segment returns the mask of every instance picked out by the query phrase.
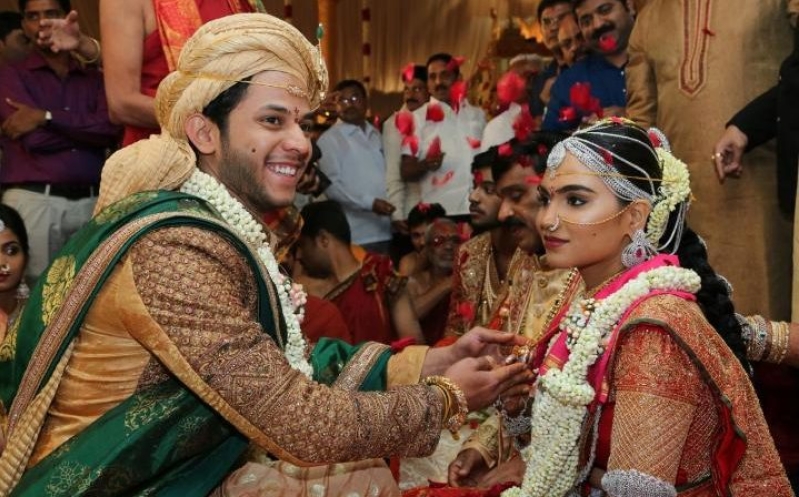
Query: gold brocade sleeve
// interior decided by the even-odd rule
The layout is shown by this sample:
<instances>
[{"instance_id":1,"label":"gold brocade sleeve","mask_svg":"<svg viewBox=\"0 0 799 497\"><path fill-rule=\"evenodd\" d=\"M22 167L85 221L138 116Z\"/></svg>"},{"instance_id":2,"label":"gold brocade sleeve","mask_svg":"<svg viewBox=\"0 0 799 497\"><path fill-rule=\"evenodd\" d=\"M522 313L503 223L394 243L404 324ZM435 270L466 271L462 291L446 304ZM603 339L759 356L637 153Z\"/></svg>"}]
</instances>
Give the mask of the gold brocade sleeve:
<instances>
[{"instance_id":1,"label":"gold brocade sleeve","mask_svg":"<svg viewBox=\"0 0 799 497\"><path fill-rule=\"evenodd\" d=\"M639 326L622 337L616 349L618 354L614 369L615 410L613 416L610 452L607 470L636 470L671 484L675 482L692 422L703 395L708 395L697 370L683 350L665 331L653 326Z\"/></svg>"},{"instance_id":2,"label":"gold brocade sleeve","mask_svg":"<svg viewBox=\"0 0 799 497\"><path fill-rule=\"evenodd\" d=\"M406 386L384 393L354 393L313 383L290 366L280 348L264 333L256 319L256 301L254 276L240 254L221 235L196 228L181 227L155 230L132 247L123 267L128 282L120 291L138 293L141 304L123 310L130 331L166 368L256 444L280 458L299 465L331 463L393 455L404 456L425 456L435 448L441 428L442 401L433 389L423 385Z\"/></svg>"},{"instance_id":3,"label":"gold brocade sleeve","mask_svg":"<svg viewBox=\"0 0 799 497\"><path fill-rule=\"evenodd\" d=\"M430 347L417 345L407 347L400 352L391 356L388 363L387 374L387 389L402 385L410 385L419 383L421 379L421 374L426 356Z\"/></svg>"},{"instance_id":4,"label":"gold brocade sleeve","mask_svg":"<svg viewBox=\"0 0 799 497\"><path fill-rule=\"evenodd\" d=\"M503 438L500 432L500 419L497 414L493 414L482 422L478 428L464 443L461 449L461 452L467 449L473 449L478 451L486 462L489 468L495 467L498 463L506 461L512 452L510 445L511 440Z\"/></svg>"}]
</instances>

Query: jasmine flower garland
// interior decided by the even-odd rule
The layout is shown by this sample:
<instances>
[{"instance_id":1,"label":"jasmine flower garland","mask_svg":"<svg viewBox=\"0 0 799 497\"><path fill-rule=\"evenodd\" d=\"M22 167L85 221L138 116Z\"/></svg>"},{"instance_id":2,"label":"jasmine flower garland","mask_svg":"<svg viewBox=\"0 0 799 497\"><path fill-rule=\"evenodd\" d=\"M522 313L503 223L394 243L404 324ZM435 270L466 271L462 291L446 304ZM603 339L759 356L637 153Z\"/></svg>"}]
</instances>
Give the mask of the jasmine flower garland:
<instances>
[{"instance_id":1,"label":"jasmine flower garland","mask_svg":"<svg viewBox=\"0 0 799 497\"><path fill-rule=\"evenodd\" d=\"M602 340L612 332L628 308L639 299L655 291L681 291L694 293L700 289L700 278L694 271L672 266L665 266L646 271L626 283L616 292L601 300L589 298L574 301L560 325L561 331L568 334L567 345L571 353L562 369L551 368L537 382L537 391L532 410L531 443L521 452L527 466L521 487L509 489L502 493L502 497L533 497L564 496L587 475L587 471L579 472L580 441L589 406L595 396L595 391L587 379L588 370L603 353Z\"/></svg>"},{"instance_id":2,"label":"jasmine flower garland","mask_svg":"<svg viewBox=\"0 0 799 497\"><path fill-rule=\"evenodd\" d=\"M181 186L180 191L203 198L218 211L226 223L232 227L246 242L255 248L260 259L264 265L270 278L276 286L279 299L287 327L287 341L284 353L291 367L311 378L313 373L312 367L306 357L307 345L301 331L300 324L304 318L304 305L306 301L306 295L301 286L292 282L289 278L281 273L277 262L267 241L267 236L261 223L213 177L196 168L189 179Z\"/></svg>"}]
</instances>

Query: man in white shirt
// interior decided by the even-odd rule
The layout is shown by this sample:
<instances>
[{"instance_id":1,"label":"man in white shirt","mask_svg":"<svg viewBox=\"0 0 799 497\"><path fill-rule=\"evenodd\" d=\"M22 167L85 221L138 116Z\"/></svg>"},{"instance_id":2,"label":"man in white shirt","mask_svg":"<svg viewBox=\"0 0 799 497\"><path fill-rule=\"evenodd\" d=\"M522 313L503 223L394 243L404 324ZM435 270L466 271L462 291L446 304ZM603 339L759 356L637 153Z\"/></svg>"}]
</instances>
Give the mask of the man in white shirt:
<instances>
[{"instance_id":1,"label":"man in white shirt","mask_svg":"<svg viewBox=\"0 0 799 497\"><path fill-rule=\"evenodd\" d=\"M327 197L338 202L342 205L349 224L352 228L352 242L362 246L368 251L387 254L391 237L390 216L396 208L384 198L386 194L386 166L382 149L382 140L380 134L366 119L368 104L366 88L357 80L343 80L336 85L338 120L331 128L322 134L317 143L322 152L319 167L332 182L325 192Z\"/></svg>"},{"instance_id":2,"label":"man in white shirt","mask_svg":"<svg viewBox=\"0 0 799 497\"><path fill-rule=\"evenodd\" d=\"M383 127L383 147L386 164L386 184L388 201L397 208L392 215L392 224L397 232L408 235L407 219L409 212L420 202L419 182L408 182L403 179L400 171L402 151L402 142L408 131L402 127L413 121L412 112L428 102L430 95L427 88L427 68L422 65L415 65L411 63L404 68L401 75L404 85L403 95L404 103L402 107L388 118Z\"/></svg>"},{"instance_id":3,"label":"man in white shirt","mask_svg":"<svg viewBox=\"0 0 799 497\"><path fill-rule=\"evenodd\" d=\"M440 203L450 216L468 218L469 209L468 198L472 180L470 167L474 155L479 148L486 120L482 109L471 105L466 98L466 88L460 73L461 60L445 53L439 53L429 57L427 64L428 81L427 86L431 96L430 101L413 112L414 120L413 135L404 140L401 170L403 179L419 182L422 203Z\"/></svg>"}]
</instances>

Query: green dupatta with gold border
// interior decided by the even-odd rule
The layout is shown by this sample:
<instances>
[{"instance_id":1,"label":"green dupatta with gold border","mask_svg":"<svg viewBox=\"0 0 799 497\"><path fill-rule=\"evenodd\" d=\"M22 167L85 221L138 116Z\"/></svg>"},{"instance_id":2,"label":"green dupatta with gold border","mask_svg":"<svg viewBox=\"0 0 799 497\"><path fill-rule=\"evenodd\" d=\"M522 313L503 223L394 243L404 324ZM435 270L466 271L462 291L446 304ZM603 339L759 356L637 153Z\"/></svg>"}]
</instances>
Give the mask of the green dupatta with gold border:
<instances>
[{"instance_id":1,"label":"green dupatta with gold border","mask_svg":"<svg viewBox=\"0 0 799 497\"><path fill-rule=\"evenodd\" d=\"M201 199L181 193L160 191L137 193L103 210L69 241L38 282L25 309L12 330L14 351L10 360L0 361L0 402L9 407L5 442L0 460L0 492L9 491L12 496L132 496L139 495L182 496L206 495L225 478L245 451L250 441L176 378L138 391L39 462L35 467L26 469L25 450L32 450L38 430L54 393L84 318L99 291L125 253L139 238L154 229L171 226L196 226L223 234L244 256L257 276L258 316L264 330L278 345L286 342L283 317L274 315L269 295L275 293L254 252L222 222L215 211ZM352 346L332 340L321 340L311 355L315 381L367 390L382 390L386 384L386 368L390 353L387 347ZM18 482L14 473L25 470Z\"/></svg>"}]
</instances>

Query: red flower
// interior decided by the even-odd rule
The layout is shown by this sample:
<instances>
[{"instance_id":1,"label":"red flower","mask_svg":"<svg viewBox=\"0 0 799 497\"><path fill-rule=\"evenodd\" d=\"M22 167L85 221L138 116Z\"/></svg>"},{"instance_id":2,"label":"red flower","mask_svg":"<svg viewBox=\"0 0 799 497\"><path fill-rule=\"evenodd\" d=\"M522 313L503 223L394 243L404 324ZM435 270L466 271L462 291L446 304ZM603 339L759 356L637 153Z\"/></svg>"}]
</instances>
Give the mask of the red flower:
<instances>
[{"instance_id":1,"label":"red flower","mask_svg":"<svg viewBox=\"0 0 799 497\"><path fill-rule=\"evenodd\" d=\"M617 40L615 36L611 34L606 34L601 36L599 42L599 47L601 51L606 52L614 52L618 49L618 44Z\"/></svg>"},{"instance_id":2,"label":"red flower","mask_svg":"<svg viewBox=\"0 0 799 497\"><path fill-rule=\"evenodd\" d=\"M529 175L524 178L524 182L529 185L534 186L539 186L543 178L539 175L535 174L533 175Z\"/></svg>"},{"instance_id":3,"label":"red flower","mask_svg":"<svg viewBox=\"0 0 799 497\"><path fill-rule=\"evenodd\" d=\"M466 321L470 322L474 320L475 314L475 308L473 304L469 302L461 302L457 307L457 314L463 318Z\"/></svg>"},{"instance_id":4,"label":"red flower","mask_svg":"<svg viewBox=\"0 0 799 497\"><path fill-rule=\"evenodd\" d=\"M589 115L592 114L596 114L597 117L601 119L603 116L603 110L600 102L598 98L592 97L590 100L589 105L586 111Z\"/></svg>"},{"instance_id":5,"label":"red flower","mask_svg":"<svg viewBox=\"0 0 799 497\"><path fill-rule=\"evenodd\" d=\"M570 102L577 110L586 110L589 108L591 100L591 87L590 83L576 82L570 89Z\"/></svg>"},{"instance_id":6,"label":"red flower","mask_svg":"<svg viewBox=\"0 0 799 497\"><path fill-rule=\"evenodd\" d=\"M543 144L539 144L537 148L537 152L539 156L545 156L548 152L549 151L547 146Z\"/></svg>"},{"instance_id":7,"label":"red flower","mask_svg":"<svg viewBox=\"0 0 799 497\"><path fill-rule=\"evenodd\" d=\"M441 122L444 118L444 112L441 106L436 103L428 104L426 116L426 120L434 122Z\"/></svg>"},{"instance_id":8,"label":"red flower","mask_svg":"<svg viewBox=\"0 0 799 497\"><path fill-rule=\"evenodd\" d=\"M650 130L648 133L649 138L654 148L659 148L662 146L662 142L659 135L655 132Z\"/></svg>"},{"instance_id":9,"label":"red flower","mask_svg":"<svg viewBox=\"0 0 799 497\"><path fill-rule=\"evenodd\" d=\"M453 107L456 111L459 109L460 103L465 97L467 92L467 87L465 81L459 80L452 84L450 88L450 94L451 100Z\"/></svg>"},{"instance_id":10,"label":"red flower","mask_svg":"<svg viewBox=\"0 0 799 497\"><path fill-rule=\"evenodd\" d=\"M410 111L405 110L405 111L398 112L395 118L395 125L401 136L409 136L413 134L415 130L415 125L414 121L413 116Z\"/></svg>"},{"instance_id":11,"label":"red flower","mask_svg":"<svg viewBox=\"0 0 799 497\"><path fill-rule=\"evenodd\" d=\"M459 56L455 56L457 57L453 57L447 65L447 70L451 71L455 71L459 69L465 61L465 57Z\"/></svg>"},{"instance_id":12,"label":"red flower","mask_svg":"<svg viewBox=\"0 0 799 497\"><path fill-rule=\"evenodd\" d=\"M601 154L605 163L612 167L613 164L613 156L610 151L604 148L601 148L600 151Z\"/></svg>"},{"instance_id":13,"label":"red flower","mask_svg":"<svg viewBox=\"0 0 799 497\"><path fill-rule=\"evenodd\" d=\"M427 151L426 158L429 159L438 157L442 155L441 146L441 142L439 137L435 136L431 142Z\"/></svg>"},{"instance_id":14,"label":"red flower","mask_svg":"<svg viewBox=\"0 0 799 497\"><path fill-rule=\"evenodd\" d=\"M478 149L481 145L481 140L478 139L467 135L466 139L468 143L472 149Z\"/></svg>"},{"instance_id":15,"label":"red flower","mask_svg":"<svg viewBox=\"0 0 799 497\"><path fill-rule=\"evenodd\" d=\"M520 141L524 141L529 137L532 132L536 130L537 125L535 120L530 113L527 106L524 106L519 114L514 121L512 126L513 128L515 137Z\"/></svg>"},{"instance_id":16,"label":"red flower","mask_svg":"<svg viewBox=\"0 0 799 497\"><path fill-rule=\"evenodd\" d=\"M517 101L525 94L526 86L525 80L518 74L514 71L509 71L502 76L496 84L497 96L501 103L506 104Z\"/></svg>"},{"instance_id":17,"label":"red flower","mask_svg":"<svg viewBox=\"0 0 799 497\"><path fill-rule=\"evenodd\" d=\"M403 68L402 73L402 79L404 83L409 83L415 78L413 78L415 70L415 65L412 61Z\"/></svg>"},{"instance_id":18,"label":"red flower","mask_svg":"<svg viewBox=\"0 0 799 497\"><path fill-rule=\"evenodd\" d=\"M513 151L512 146L508 143L507 142L500 145L499 144L498 151L498 155L503 157L507 157L511 155L512 155Z\"/></svg>"},{"instance_id":19,"label":"red flower","mask_svg":"<svg viewBox=\"0 0 799 497\"><path fill-rule=\"evenodd\" d=\"M574 107L564 107L560 109L559 116L559 121L564 122L571 122L577 120L578 118L577 112Z\"/></svg>"},{"instance_id":20,"label":"red flower","mask_svg":"<svg viewBox=\"0 0 799 497\"><path fill-rule=\"evenodd\" d=\"M473 172L473 178L475 185L479 185L478 186L482 184L484 180L484 176L482 172L478 170Z\"/></svg>"},{"instance_id":21,"label":"red flower","mask_svg":"<svg viewBox=\"0 0 799 497\"><path fill-rule=\"evenodd\" d=\"M402 142L402 146L409 146L413 156L417 156L419 149L419 141L417 136L413 135L408 135L403 138Z\"/></svg>"}]
</instances>

